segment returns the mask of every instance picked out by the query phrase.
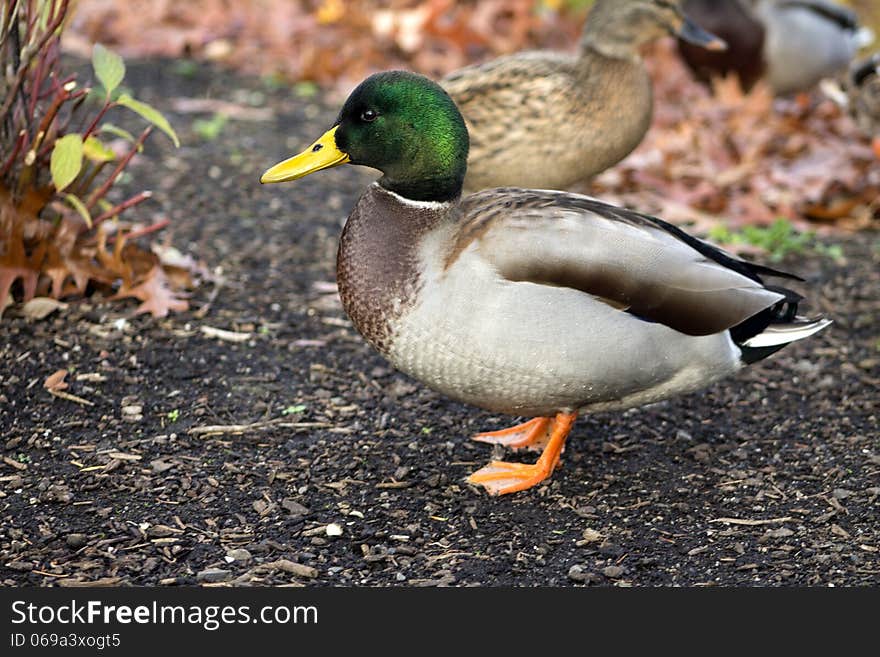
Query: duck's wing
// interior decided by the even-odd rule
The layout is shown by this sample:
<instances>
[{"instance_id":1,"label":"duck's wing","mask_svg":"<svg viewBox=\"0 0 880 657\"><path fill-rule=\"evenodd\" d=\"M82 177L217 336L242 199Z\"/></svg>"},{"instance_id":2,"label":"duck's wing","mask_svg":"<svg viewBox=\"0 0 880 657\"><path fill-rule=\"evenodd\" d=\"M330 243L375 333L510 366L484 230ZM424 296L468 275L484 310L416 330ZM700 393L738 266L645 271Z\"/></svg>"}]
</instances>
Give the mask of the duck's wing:
<instances>
[{"instance_id":1,"label":"duck's wing","mask_svg":"<svg viewBox=\"0 0 880 657\"><path fill-rule=\"evenodd\" d=\"M759 275L772 275L796 279L797 277L738 259L664 221L587 197L563 192L495 188L462 199L462 222L457 241L446 260L449 267L468 249L474 249L507 280L573 288L613 305L646 321L658 322L689 335L707 335L730 329L776 305L781 312L788 301L795 305L801 296L783 288L765 286Z\"/></svg>"}]
</instances>

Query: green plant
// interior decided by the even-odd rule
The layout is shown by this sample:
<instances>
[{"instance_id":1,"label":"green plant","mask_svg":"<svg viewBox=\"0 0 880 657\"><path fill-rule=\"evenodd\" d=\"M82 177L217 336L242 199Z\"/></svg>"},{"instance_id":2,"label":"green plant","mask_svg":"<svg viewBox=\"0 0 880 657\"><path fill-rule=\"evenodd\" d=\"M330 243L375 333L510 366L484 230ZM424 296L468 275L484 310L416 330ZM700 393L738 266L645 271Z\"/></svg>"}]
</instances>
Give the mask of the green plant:
<instances>
[{"instance_id":1,"label":"green plant","mask_svg":"<svg viewBox=\"0 0 880 657\"><path fill-rule=\"evenodd\" d=\"M202 140L211 141L217 139L229 118L225 115L220 113L216 113L209 119L196 119L193 123L193 130Z\"/></svg>"},{"instance_id":2,"label":"green plant","mask_svg":"<svg viewBox=\"0 0 880 657\"><path fill-rule=\"evenodd\" d=\"M767 253L771 261L777 262L789 255L810 252L839 260L844 256L840 245L826 245L818 241L813 231L799 232L787 219L779 218L768 226L745 225L740 231L734 232L725 226L715 226L709 232L708 236L710 240L723 244L744 244L756 247Z\"/></svg>"},{"instance_id":3,"label":"green plant","mask_svg":"<svg viewBox=\"0 0 880 657\"><path fill-rule=\"evenodd\" d=\"M60 35L67 19L70 0L7 0L0 11L0 63L3 73L0 83L0 306L12 295L26 301L38 295L60 298L100 288L115 294L115 298L136 297L143 302L136 312L150 312L159 316L188 307L186 302L177 296L166 267L154 253L133 243L133 239L165 227L167 220L142 228L120 221L120 215L150 198L150 191L142 191L124 200L112 202L107 198L155 127L178 145L178 138L167 120L156 110L119 87L125 75L124 60L99 44L94 47L92 62L99 88L80 87L75 75L64 75L59 68ZM105 120L114 108L124 108L140 116L148 124L137 137ZM114 148L107 138L129 144L124 148Z\"/></svg>"}]
</instances>

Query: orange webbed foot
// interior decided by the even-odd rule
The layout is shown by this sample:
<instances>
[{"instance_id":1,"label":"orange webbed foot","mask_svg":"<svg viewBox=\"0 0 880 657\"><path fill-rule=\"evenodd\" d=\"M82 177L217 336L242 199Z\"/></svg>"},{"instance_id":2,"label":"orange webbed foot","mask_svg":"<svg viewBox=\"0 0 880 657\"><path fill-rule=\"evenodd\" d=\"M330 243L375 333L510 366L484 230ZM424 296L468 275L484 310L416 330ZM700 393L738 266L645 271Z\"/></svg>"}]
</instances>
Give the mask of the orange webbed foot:
<instances>
[{"instance_id":1,"label":"orange webbed foot","mask_svg":"<svg viewBox=\"0 0 880 657\"><path fill-rule=\"evenodd\" d=\"M551 422L551 418L538 418L513 429L522 433L525 425L532 425L524 431L529 435L539 429L546 434L547 427L541 428L541 424L535 420L546 420L551 429L551 434L538 461L534 464L511 463L502 461L493 461L470 476L467 482L482 485L491 495L502 495L528 489L549 477L557 466L566 439L577 416L577 413L559 413ZM494 442L490 439L484 442Z\"/></svg>"},{"instance_id":2,"label":"orange webbed foot","mask_svg":"<svg viewBox=\"0 0 880 657\"><path fill-rule=\"evenodd\" d=\"M543 417L538 417L524 423L505 429L477 434L471 438L475 441L505 446L514 450L525 449L532 451L543 451L551 436L551 418Z\"/></svg>"}]
</instances>

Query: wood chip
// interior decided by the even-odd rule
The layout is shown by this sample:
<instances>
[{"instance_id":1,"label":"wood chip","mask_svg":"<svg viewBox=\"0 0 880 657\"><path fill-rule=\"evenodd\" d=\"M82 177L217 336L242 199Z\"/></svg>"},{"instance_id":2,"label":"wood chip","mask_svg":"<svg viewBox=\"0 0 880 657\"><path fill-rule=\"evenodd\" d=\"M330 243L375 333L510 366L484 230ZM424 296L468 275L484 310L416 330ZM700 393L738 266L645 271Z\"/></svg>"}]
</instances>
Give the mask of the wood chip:
<instances>
[{"instance_id":1,"label":"wood chip","mask_svg":"<svg viewBox=\"0 0 880 657\"><path fill-rule=\"evenodd\" d=\"M117 585L122 581L122 577L106 577L87 581L81 580L77 580L63 579L58 581L58 585L66 587L103 587Z\"/></svg>"},{"instance_id":2,"label":"wood chip","mask_svg":"<svg viewBox=\"0 0 880 657\"><path fill-rule=\"evenodd\" d=\"M313 567L291 561L287 559L281 559L274 561L261 564L251 570L255 573L280 570L300 577L313 578L318 577L318 571Z\"/></svg>"},{"instance_id":3,"label":"wood chip","mask_svg":"<svg viewBox=\"0 0 880 657\"><path fill-rule=\"evenodd\" d=\"M22 471L27 469L27 464L19 462L9 457L5 456L3 458L3 462L12 467L18 470Z\"/></svg>"},{"instance_id":4,"label":"wood chip","mask_svg":"<svg viewBox=\"0 0 880 657\"><path fill-rule=\"evenodd\" d=\"M107 454L110 458L117 459L125 461L135 461L140 460L143 458L139 455L130 454L114 451Z\"/></svg>"},{"instance_id":5,"label":"wood chip","mask_svg":"<svg viewBox=\"0 0 880 657\"><path fill-rule=\"evenodd\" d=\"M727 518L727 517L712 519L708 522L717 523L722 523L736 525L753 526L757 526L769 524L774 524L791 521L794 519L787 516L778 518L753 520L751 519Z\"/></svg>"},{"instance_id":6,"label":"wood chip","mask_svg":"<svg viewBox=\"0 0 880 657\"><path fill-rule=\"evenodd\" d=\"M208 337L236 343L245 342L253 337L253 333L238 332L221 329L205 325L200 327L201 332Z\"/></svg>"}]
</instances>

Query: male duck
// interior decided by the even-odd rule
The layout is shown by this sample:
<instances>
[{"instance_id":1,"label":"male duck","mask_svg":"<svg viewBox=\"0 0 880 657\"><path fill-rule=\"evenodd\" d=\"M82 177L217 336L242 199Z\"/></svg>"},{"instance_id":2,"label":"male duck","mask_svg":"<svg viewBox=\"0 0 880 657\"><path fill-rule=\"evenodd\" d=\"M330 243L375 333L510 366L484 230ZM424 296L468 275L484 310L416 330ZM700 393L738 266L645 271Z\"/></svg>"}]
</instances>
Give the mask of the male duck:
<instances>
[{"instance_id":1,"label":"male duck","mask_svg":"<svg viewBox=\"0 0 880 657\"><path fill-rule=\"evenodd\" d=\"M763 75L775 93L781 95L808 90L824 78L846 69L859 49L873 40L873 34L867 28L859 28L856 14L847 8L827 0L684 0L684 10L707 29L711 30L727 42L729 49L726 53L713 53L694 48L687 43L679 43L683 58L699 77L706 79L712 74L725 74L734 70L739 76L743 87L748 89Z\"/></svg>"},{"instance_id":2,"label":"male duck","mask_svg":"<svg viewBox=\"0 0 880 657\"><path fill-rule=\"evenodd\" d=\"M795 315L800 296L786 288L764 285L761 275L796 277L737 259L663 221L584 196L555 191L499 188L461 198L468 153L468 134L460 112L442 88L421 75L399 71L374 74L353 90L332 127L305 151L268 169L261 178L262 183L284 182L348 162L376 168L385 174L362 194L342 231L336 271L341 300L356 329L394 366L448 396L488 410L536 418L511 429L476 436L481 441L543 450L536 464L492 462L468 478L496 495L526 489L547 478L557 466L566 437L580 411L621 410L696 390L830 324L826 319L809 320Z\"/></svg>"},{"instance_id":3,"label":"male duck","mask_svg":"<svg viewBox=\"0 0 880 657\"><path fill-rule=\"evenodd\" d=\"M640 143L649 127L652 111L652 85L639 53L640 46L672 32L693 43L712 48L724 48L724 44L681 14L677 0L597 0L586 19L578 55L547 51L519 53L456 71L440 81L463 113L472 140L464 189L472 191L506 185L556 189L563 189L595 175L622 160Z\"/></svg>"}]
</instances>

